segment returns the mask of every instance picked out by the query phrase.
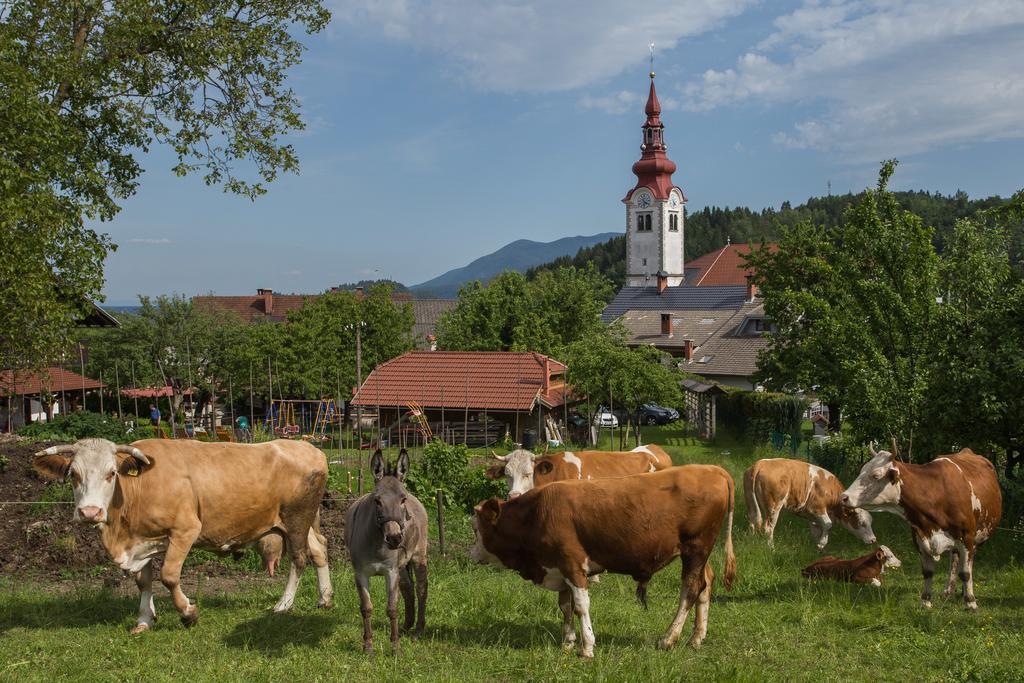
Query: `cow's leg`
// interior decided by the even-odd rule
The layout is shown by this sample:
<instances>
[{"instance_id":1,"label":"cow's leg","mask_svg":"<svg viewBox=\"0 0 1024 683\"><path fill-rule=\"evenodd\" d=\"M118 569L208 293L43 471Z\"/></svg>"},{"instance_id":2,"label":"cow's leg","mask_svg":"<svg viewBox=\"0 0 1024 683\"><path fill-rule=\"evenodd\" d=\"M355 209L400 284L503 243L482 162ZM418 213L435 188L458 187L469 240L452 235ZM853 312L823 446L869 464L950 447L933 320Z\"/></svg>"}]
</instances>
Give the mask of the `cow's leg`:
<instances>
[{"instance_id":1,"label":"cow's leg","mask_svg":"<svg viewBox=\"0 0 1024 683\"><path fill-rule=\"evenodd\" d=\"M563 616L563 637L562 646L565 651L572 650L576 642L576 635L573 620L573 606L572 591L567 588L560 591L558 595L559 607Z\"/></svg>"},{"instance_id":2,"label":"cow's leg","mask_svg":"<svg viewBox=\"0 0 1024 683\"><path fill-rule=\"evenodd\" d=\"M333 588L331 583L326 544L326 538L311 527L308 536L309 556L316 568L319 593L318 607L327 609L333 607Z\"/></svg>"},{"instance_id":3,"label":"cow's leg","mask_svg":"<svg viewBox=\"0 0 1024 683\"><path fill-rule=\"evenodd\" d=\"M194 520L192 526L186 528L171 535L161 571L161 581L171 594L172 602L181 615L181 620L184 626L189 627L195 624L198 619L198 610L189 600L180 587L180 576L183 563L201 529L201 525L198 520Z\"/></svg>"},{"instance_id":4,"label":"cow's leg","mask_svg":"<svg viewBox=\"0 0 1024 683\"><path fill-rule=\"evenodd\" d=\"M284 612L291 609L300 579L304 572L309 554L307 545L311 530L311 526L301 526L304 530L299 533L294 526L289 526L285 540L290 559L289 575L284 593L273 609L277 612ZM326 556L324 556L325 568L326 566Z\"/></svg>"},{"instance_id":5,"label":"cow's leg","mask_svg":"<svg viewBox=\"0 0 1024 683\"><path fill-rule=\"evenodd\" d=\"M964 605L966 609L974 611L978 608L973 588L973 562L976 549L971 545L958 543L956 548L960 555L961 559L959 571L959 576L963 584L963 595Z\"/></svg>"},{"instance_id":6,"label":"cow's leg","mask_svg":"<svg viewBox=\"0 0 1024 683\"><path fill-rule=\"evenodd\" d=\"M822 551L828 543L830 530L832 527L832 522L827 514L822 514L817 516L814 524L818 527L818 532L816 542L818 551Z\"/></svg>"},{"instance_id":7,"label":"cow's leg","mask_svg":"<svg viewBox=\"0 0 1024 683\"><path fill-rule=\"evenodd\" d=\"M960 552L956 546L950 551L950 567L946 586L943 593L944 597L950 597L956 592L956 581L960 564Z\"/></svg>"},{"instance_id":8,"label":"cow's leg","mask_svg":"<svg viewBox=\"0 0 1024 683\"><path fill-rule=\"evenodd\" d=\"M580 618L581 646L579 654L582 658L593 658L594 654L595 637L590 614L590 605L587 576L583 571L565 580L571 592L574 612Z\"/></svg>"},{"instance_id":9,"label":"cow's leg","mask_svg":"<svg viewBox=\"0 0 1024 683\"><path fill-rule=\"evenodd\" d=\"M153 574L151 562L147 562L141 570L135 573L135 580L140 593L140 603L137 624L131 629L131 633L136 634L148 630L154 623L156 616L153 600L152 585Z\"/></svg>"},{"instance_id":10,"label":"cow's leg","mask_svg":"<svg viewBox=\"0 0 1024 683\"><path fill-rule=\"evenodd\" d=\"M415 629L413 636L417 637L422 634L425 626L425 614L428 592L428 577L427 558L425 554L422 558L413 558L414 570L416 577L416 587L418 607L417 618Z\"/></svg>"},{"instance_id":11,"label":"cow's leg","mask_svg":"<svg viewBox=\"0 0 1024 683\"><path fill-rule=\"evenodd\" d=\"M365 654L373 654L372 635L372 618L373 608L369 588L369 577L358 570L355 573L355 581L360 602L360 610L363 621L363 646Z\"/></svg>"},{"instance_id":12,"label":"cow's leg","mask_svg":"<svg viewBox=\"0 0 1024 683\"><path fill-rule=\"evenodd\" d=\"M777 524L781 511L785 504L785 500L779 502L772 508L768 512L768 517L765 522L765 529L768 539L768 543L769 547L774 548L774 530Z\"/></svg>"},{"instance_id":13,"label":"cow's leg","mask_svg":"<svg viewBox=\"0 0 1024 683\"><path fill-rule=\"evenodd\" d=\"M398 601L400 590L399 586L401 569L395 568L391 568L386 575L387 585L387 614L389 619L390 631L390 636L393 652L397 653L399 649L398 608Z\"/></svg>"},{"instance_id":14,"label":"cow's leg","mask_svg":"<svg viewBox=\"0 0 1024 683\"><path fill-rule=\"evenodd\" d=\"M415 594L413 582L413 565L411 562L399 571L399 585L403 599L405 614L403 630L407 632L412 630L415 620Z\"/></svg>"},{"instance_id":15,"label":"cow's leg","mask_svg":"<svg viewBox=\"0 0 1024 683\"><path fill-rule=\"evenodd\" d=\"M706 562L704 570L704 576L705 584L704 588L700 593L696 604L694 629L688 644L695 649L698 649L707 634L709 606L711 598L711 594L714 577L714 573L709 562Z\"/></svg>"},{"instance_id":16,"label":"cow's leg","mask_svg":"<svg viewBox=\"0 0 1024 683\"><path fill-rule=\"evenodd\" d=\"M921 555L923 582L923 587L921 595L921 606L927 608L932 608L932 587L935 565L935 559L924 550Z\"/></svg>"},{"instance_id":17,"label":"cow's leg","mask_svg":"<svg viewBox=\"0 0 1024 683\"><path fill-rule=\"evenodd\" d=\"M691 608L698 600L705 587L704 568L707 562L705 557L701 562L692 554L688 555L684 553L682 557L682 572L679 608L666 634L659 642L658 647L666 650L672 648L678 640Z\"/></svg>"}]
</instances>

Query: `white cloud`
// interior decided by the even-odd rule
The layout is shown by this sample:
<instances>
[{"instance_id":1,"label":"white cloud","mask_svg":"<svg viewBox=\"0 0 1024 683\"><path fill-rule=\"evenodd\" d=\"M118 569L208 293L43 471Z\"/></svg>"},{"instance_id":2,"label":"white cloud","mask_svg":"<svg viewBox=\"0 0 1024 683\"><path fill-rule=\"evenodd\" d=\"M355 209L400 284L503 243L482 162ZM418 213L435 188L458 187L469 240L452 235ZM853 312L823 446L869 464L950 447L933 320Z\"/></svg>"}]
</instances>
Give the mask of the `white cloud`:
<instances>
[{"instance_id":1,"label":"white cloud","mask_svg":"<svg viewBox=\"0 0 1024 683\"><path fill-rule=\"evenodd\" d=\"M636 110L641 97L638 93L625 90L616 93L600 96L585 95L579 99L579 106L586 110L599 110L609 114L617 115Z\"/></svg>"},{"instance_id":2,"label":"white cloud","mask_svg":"<svg viewBox=\"0 0 1024 683\"><path fill-rule=\"evenodd\" d=\"M785 147L835 150L854 161L917 153L937 146L1024 137L1024 52L1024 3L1019 0L979 0L970 3L948 0L897 3L878 0L806 1L802 8L774 20L775 31L739 58L733 68L708 71L685 88L689 108L703 110L749 102L817 107L823 112L795 123L791 130L777 132L772 139Z\"/></svg>"},{"instance_id":3,"label":"white cloud","mask_svg":"<svg viewBox=\"0 0 1024 683\"><path fill-rule=\"evenodd\" d=\"M153 245L168 245L173 243L169 238L132 238L127 241L132 244Z\"/></svg>"},{"instance_id":4,"label":"white cloud","mask_svg":"<svg viewBox=\"0 0 1024 683\"><path fill-rule=\"evenodd\" d=\"M485 90L520 92L546 92L580 88L611 78L627 68L641 64L647 58L647 44L654 41L659 49L671 49L685 37L698 35L741 12L755 0L683 0L656 5L631 3L618 0L563 0L559 2L536 0L335 0L330 4L336 22L378 32L384 37L450 57L470 84Z\"/></svg>"}]
</instances>

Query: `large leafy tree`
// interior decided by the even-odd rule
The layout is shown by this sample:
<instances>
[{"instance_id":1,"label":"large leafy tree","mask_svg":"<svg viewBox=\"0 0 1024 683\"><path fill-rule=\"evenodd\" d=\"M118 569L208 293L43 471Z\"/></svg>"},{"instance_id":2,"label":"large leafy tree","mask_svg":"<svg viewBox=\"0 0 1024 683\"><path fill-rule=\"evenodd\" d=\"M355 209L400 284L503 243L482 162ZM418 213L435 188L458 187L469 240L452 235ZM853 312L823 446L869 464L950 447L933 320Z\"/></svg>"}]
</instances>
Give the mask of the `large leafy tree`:
<instances>
[{"instance_id":1,"label":"large leafy tree","mask_svg":"<svg viewBox=\"0 0 1024 683\"><path fill-rule=\"evenodd\" d=\"M114 246L108 237L88 227L87 221L112 219L123 200L135 192L142 170L138 157L156 143L167 144L177 155L176 173L203 172L206 182L254 198L279 172L297 170L296 154L281 136L302 127L296 95L285 86L285 71L299 61L303 47L294 34L320 31L330 19L320 0L204 0L200 2L68 0L4 0L0 2L0 214L0 350L7 365L39 366L52 359L66 341L72 320L101 290L104 257Z\"/></svg>"}]
</instances>

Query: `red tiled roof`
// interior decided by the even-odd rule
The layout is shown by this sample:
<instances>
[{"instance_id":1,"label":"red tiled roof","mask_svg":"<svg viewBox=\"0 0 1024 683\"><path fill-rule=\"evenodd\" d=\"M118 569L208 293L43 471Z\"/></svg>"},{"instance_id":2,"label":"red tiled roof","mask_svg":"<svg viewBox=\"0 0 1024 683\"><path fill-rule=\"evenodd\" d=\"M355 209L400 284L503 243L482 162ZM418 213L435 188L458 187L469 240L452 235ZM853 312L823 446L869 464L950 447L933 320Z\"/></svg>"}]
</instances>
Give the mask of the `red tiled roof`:
<instances>
[{"instance_id":1,"label":"red tiled roof","mask_svg":"<svg viewBox=\"0 0 1024 683\"><path fill-rule=\"evenodd\" d=\"M234 312L247 322L255 320L267 319L275 322L285 320L288 312L301 309L307 299L314 298L318 295L272 294L272 312L268 316L265 307L265 297L261 295L225 296L210 295L193 297L193 303L199 308L207 311L220 310Z\"/></svg>"},{"instance_id":2,"label":"red tiled roof","mask_svg":"<svg viewBox=\"0 0 1024 683\"><path fill-rule=\"evenodd\" d=\"M686 263L686 269L694 268L699 270L699 274L692 277L692 281L695 286L731 285L746 285L746 275L752 274L752 269L744 268L744 259L751 251L749 244L731 244L710 253L706 254ZM767 246L772 253L778 250L778 245L770 242ZM755 248L761 245L755 244Z\"/></svg>"},{"instance_id":3,"label":"red tiled roof","mask_svg":"<svg viewBox=\"0 0 1024 683\"><path fill-rule=\"evenodd\" d=\"M161 387L129 388L121 390L121 394L129 398L154 398L169 397L173 395L173 390L171 386L165 386ZM183 389L183 395L191 395L191 389Z\"/></svg>"},{"instance_id":4,"label":"red tiled roof","mask_svg":"<svg viewBox=\"0 0 1024 683\"><path fill-rule=\"evenodd\" d=\"M379 365L365 381L353 400L354 404L364 406L404 406L409 402L415 402L426 408L462 408L500 410L531 410L539 397L547 406L563 405L564 391L560 388L567 366L537 352L495 352L411 351ZM549 377L556 376L552 386L544 393L545 373Z\"/></svg>"},{"instance_id":5,"label":"red tiled roof","mask_svg":"<svg viewBox=\"0 0 1024 683\"><path fill-rule=\"evenodd\" d=\"M39 373L4 370L0 371L0 393L7 395L33 395L48 391L52 393L63 391L77 391L103 388L107 386L100 382L58 367L49 367Z\"/></svg>"}]
</instances>

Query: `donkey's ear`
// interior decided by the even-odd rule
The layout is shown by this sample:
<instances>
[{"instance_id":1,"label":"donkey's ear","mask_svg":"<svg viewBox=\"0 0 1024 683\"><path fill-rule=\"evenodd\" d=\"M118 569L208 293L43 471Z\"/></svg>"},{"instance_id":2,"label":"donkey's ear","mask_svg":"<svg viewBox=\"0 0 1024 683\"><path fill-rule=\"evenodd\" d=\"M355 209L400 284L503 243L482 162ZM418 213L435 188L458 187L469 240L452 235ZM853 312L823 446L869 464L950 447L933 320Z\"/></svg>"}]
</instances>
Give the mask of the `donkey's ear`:
<instances>
[{"instance_id":1,"label":"donkey's ear","mask_svg":"<svg viewBox=\"0 0 1024 683\"><path fill-rule=\"evenodd\" d=\"M382 451L378 448L371 457L370 466L372 475L375 481L379 481L386 475L386 467Z\"/></svg>"},{"instance_id":2,"label":"donkey's ear","mask_svg":"<svg viewBox=\"0 0 1024 683\"><path fill-rule=\"evenodd\" d=\"M403 482L409 470L410 466L409 456L407 451L404 447L400 452L396 468L396 475L399 480Z\"/></svg>"}]
</instances>

